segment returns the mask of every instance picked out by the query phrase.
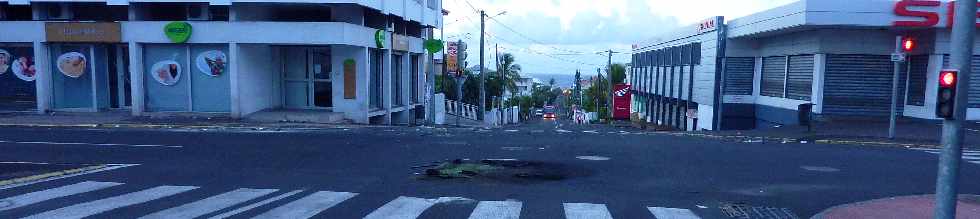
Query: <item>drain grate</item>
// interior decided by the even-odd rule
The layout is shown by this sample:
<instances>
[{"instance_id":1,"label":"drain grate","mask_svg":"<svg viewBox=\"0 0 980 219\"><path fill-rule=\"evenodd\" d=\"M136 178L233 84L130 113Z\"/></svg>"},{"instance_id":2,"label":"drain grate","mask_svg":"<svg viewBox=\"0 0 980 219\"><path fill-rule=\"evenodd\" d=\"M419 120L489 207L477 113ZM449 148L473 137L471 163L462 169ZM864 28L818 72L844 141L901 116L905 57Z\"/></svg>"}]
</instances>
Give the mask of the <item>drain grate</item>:
<instances>
[{"instance_id":1,"label":"drain grate","mask_svg":"<svg viewBox=\"0 0 980 219\"><path fill-rule=\"evenodd\" d=\"M719 206L722 212L731 218L746 219L800 219L792 211L787 208L756 206L750 206L744 203L723 203Z\"/></svg>"}]
</instances>

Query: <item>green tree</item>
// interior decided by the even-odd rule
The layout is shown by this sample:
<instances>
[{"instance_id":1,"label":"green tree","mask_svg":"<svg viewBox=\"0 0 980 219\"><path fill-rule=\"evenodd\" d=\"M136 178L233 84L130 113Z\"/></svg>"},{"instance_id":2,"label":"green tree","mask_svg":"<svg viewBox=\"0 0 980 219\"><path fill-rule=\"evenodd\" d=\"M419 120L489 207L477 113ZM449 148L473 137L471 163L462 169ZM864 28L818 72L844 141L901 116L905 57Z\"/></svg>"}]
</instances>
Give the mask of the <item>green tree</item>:
<instances>
[{"instance_id":1,"label":"green tree","mask_svg":"<svg viewBox=\"0 0 980 219\"><path fill-rule=\"evenodd\" d=\"M500 65L495 75L500 78L498 78L497 82L500 83L499 86L514 94L518 93L518 88L517 84L521 77L520 72L522 69L520 65L516 63L515 56L509 53L505 53L500 56Z\"/></svg>"},{"instance_id":2,"label":"green tree","mask_svg":"<svg viewBox=\"0 0 980 219\"><path fill-rule=\"evenodd\" d=\"M625 64L619 63L613 63L607 70L607 72L611 72L613 85L614 84L620 84L625 82L626 76L626 68Z\"/></svg>"}]
</instances>

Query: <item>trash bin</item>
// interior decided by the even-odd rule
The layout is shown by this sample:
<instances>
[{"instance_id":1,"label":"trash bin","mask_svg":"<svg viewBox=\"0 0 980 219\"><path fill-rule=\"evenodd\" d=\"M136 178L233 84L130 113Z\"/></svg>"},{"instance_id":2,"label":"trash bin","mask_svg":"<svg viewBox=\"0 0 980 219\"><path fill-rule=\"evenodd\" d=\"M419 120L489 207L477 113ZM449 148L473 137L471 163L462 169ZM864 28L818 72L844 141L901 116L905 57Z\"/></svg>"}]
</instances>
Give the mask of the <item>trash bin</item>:
<instances>
[{"instance_id":1,"label":"trash bin","mask_svg":"<svg viewBox=\"0 0 980 219\"><path fill-rule=\"evenodd\" d=\"M811 124L812 116L812 109L814 104L810 103L804 103L806 104L802 104L798 105L798 117L799 125L804 126L808 126Z\"/></svg>"}]
</instances>

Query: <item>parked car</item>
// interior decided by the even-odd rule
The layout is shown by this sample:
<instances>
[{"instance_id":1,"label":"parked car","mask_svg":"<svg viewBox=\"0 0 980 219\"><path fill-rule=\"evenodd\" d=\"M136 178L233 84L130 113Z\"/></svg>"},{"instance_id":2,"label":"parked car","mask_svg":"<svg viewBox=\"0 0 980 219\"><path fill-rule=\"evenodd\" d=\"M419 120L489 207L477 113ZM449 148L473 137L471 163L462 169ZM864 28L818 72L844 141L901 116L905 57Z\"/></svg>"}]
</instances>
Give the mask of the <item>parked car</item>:
<instances>
[{"instance_id":1,"label":"parked car","mask_svg":"<svg viewBox=\"0 0 980 219\"><path fill-rule=\"evenodd\" d=\"M541 109L536 109L534 113L535 116L542 116L544 115L544 111Z\"/></svg>"}]
</instances>

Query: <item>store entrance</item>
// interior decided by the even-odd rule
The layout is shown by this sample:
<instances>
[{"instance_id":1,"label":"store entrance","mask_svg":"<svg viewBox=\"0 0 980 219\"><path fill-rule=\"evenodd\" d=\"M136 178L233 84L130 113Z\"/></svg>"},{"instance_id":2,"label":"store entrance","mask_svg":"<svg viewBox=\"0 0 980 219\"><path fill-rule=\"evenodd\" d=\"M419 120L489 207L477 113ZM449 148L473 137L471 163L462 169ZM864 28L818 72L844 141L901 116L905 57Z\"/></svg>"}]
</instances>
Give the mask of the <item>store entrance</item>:
<instances>
[{"instance_id":1,"label":"store entrance","mask_svg":"<svg viewBox=\"0 0 980 219\"><path fill-rule=\"evenodd\" d=\"M318 47L314 48L300 47L282 47L283 73L283 97L285 109L332 109L333 105L331 52L328 47Z\"/></svg>"},{"instance_id":2,"label":"store entrance","mask_svg":"<svg viewBox=\"0 0 980 219\"><path fill-rule=\"evenodd\" d=\"M52 89L54 108L58 110L75 111L98 111L103 109L124 108L131 106L131 101L128 65L128 49L125 45L111 44L51 44L50 49L52 64Z\"/></svg>"},{"instance_id":3,"label":"store entrance","mask_svg":"<svg viewBox=\"0 0 980 219\"><path fill-rule=\"evenodd\" d=\"M0 111L31 111L36 109L35 63L34 63L33 48L31 44L4 44L0 43Z\"/></svg>"}]
</instances>

